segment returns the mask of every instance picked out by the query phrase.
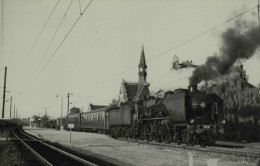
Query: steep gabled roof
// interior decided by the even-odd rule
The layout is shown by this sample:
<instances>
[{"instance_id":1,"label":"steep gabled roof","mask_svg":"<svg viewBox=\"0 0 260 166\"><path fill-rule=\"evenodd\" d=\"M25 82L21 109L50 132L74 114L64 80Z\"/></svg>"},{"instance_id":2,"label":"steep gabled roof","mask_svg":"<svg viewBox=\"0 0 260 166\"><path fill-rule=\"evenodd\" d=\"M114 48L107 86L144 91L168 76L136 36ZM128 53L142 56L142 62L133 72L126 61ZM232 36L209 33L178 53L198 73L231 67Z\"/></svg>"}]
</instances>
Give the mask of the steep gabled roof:
<instances>
[{"instance_id":1,"label":"steep gabled roof","mask_svg":"<svg viewBox=\"0 0 260 166\"><path fill-rule=\"evenodd\" d=\"M126 101L132 101L134 98L138 89L138 83L128 83L124 81L123 84L124 91L125 93L125 97Z\"/></svg>"},{"instance_id":2,"label":"steep gabled roof","mask_svg":"<svg viewBox=\"0 0 260 166\"><path fill-rule=\"evenodd\" d=\"M146 96L150 95L149 86L149 84L147 83L143 83L145 84L139 84L136 94L134 98L134 101L138 102L139 100L143 99L144 96Z\"/></svg>"},{"instance_id":3,"label":"steep gabled roof","mask_svg":"<svg viewBox=\"0 0 260 166\"><path fill-rule=\"evenodd\" d=\"M245 82L245 87L250 88L256 88L256 87L248 82Z\"/></svg>"}]
</instances>

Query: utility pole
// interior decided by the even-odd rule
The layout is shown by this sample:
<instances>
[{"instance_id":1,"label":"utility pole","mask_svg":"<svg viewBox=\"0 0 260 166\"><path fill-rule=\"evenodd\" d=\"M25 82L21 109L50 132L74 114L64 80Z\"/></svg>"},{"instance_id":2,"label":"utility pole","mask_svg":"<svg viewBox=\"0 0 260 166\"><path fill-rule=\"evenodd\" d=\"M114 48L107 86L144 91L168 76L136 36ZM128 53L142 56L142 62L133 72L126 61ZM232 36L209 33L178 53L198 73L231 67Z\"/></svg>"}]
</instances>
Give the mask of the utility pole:
<instances>
[{"instance_id":1,"label":"utility pole","mask_svg":"<svg viewBox=\"0 0 260 166\"><path fill-rule=\"evenodd\" d=\"M62 130L62 118L63 106L63 97L62 95L62 99L61 110L61 119L60 126L60 130Z\"/></svg>"},{"instance_id":2,"label":"utility pole","mask_svg":"<svg viewBox=\"0 0 260 166\"><path fill-rule=\"evenodd\" d=\"M45 108L45 128L47 124L47 108Z\"/></svg>"},{"instance_id":3,"label":"utility pole","mask_svg":"<svg viewBox=\"0 0 260 166\"><path fill-rule=\"evenodd\" d=\"M5 104L5 98L6 86L6 82L7 72L7 68L5 65L5 72L4 83L3 96L3 100L2 113L2 118L4 118Z\"/></svg>"},{"instance_id":4,"label":"utility pole","mask_svg":"<svg viewBox=\"0 0 260 166\"><path fill-rule=\"evenodd\" d=\"M10 104L10 120L11 118L12 106L12 97L11 95Z\"/></svg>"},{"instance_id":5,"label":"utility pole","mask_svg":"<svg viewBox=\"0 0 260 166\"><path fill-rule=\"evenodd\" d=\"M69 100L70 96L70 94L69 92L67 97L68 99L67 112L67 117L69 114L69 104L70 104Z\"/></svg>"},{"instance_id":6,"label":"utility pole","mask_svg":"<svg viewBox=\"0 0 260 166\"><path fill-rule=\"evenodd\" d=\"M68 125L68 119L69 111L70 99L70 95L74 95L69 93L68 94L67 96L68 100L67 110L67 114L66 119Z\"/></svg>"},{"instance_id":7,"label":"utility pole","mask_svg":"<svg viewBox=\"0 0 260 166\"><path fill-rule=\"evenodd\" d=\"M15 103L14 106L14 120L16 118L15 115L16 110L15 109Z\"/></svg>"}]
</instances>

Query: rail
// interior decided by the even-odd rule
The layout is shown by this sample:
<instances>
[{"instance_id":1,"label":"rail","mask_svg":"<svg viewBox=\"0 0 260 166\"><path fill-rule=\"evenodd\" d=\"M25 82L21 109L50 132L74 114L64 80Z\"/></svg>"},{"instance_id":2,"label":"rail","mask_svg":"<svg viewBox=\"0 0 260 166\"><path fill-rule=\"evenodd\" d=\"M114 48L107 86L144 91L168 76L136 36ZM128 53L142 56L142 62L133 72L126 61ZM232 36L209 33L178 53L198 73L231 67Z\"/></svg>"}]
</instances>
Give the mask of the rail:
<instances>
[{"instance_id":1,"label":"rail","mask_svg":"<svg viewBox=\"0 0 260 166\"><path fill-rule=\"evenodd\" d=\"M69 159L71 159L83 164L83 165L96 166L98 166L97 165L93 163L81 158L67 152L51 145L47 143L33 137L23 132L19 129L19 132L30 139L22 139L13 131L14 134L16 138L18 138L33 154L41 161L46 165L54 165L46 158L45 158L37 152L23 140L32 140L41 144L48 148L52 149L52 150L57 152L67 157L69 157Z\"/></svg>"}]
</instances>

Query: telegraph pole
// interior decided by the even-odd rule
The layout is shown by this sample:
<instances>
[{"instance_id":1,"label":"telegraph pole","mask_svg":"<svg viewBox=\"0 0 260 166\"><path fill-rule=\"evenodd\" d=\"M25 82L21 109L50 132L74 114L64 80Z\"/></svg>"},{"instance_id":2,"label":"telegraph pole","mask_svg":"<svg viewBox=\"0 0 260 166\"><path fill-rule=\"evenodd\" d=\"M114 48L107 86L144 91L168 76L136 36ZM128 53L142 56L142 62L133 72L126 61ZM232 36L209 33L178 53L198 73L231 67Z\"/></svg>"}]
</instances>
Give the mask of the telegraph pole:
<instances>
[{"instance_id":1,"label":"telegraph pole","mask_svg":"<svg viewBox=\"0 0 260 166\"><path fill-rule=\"evenodd\" d=\"M14 120L16 118L15 115L16 115L15 112L16 112L15 107L15 103L14 106Z\"/></svg>"},{"instance_id":2,"label":"telegraph pole","mask_svg":"<svg viewBox=\"0 0 260 166\"><path fill-rule=\"evenodd\" d=\"M67 117L69 114L69 106L70 102L69 104L70 93L69 92L67 97L68 99L67 112Z\"/></svg>"},{"instance_id":3,"label":"telegraph pole","mask_svg":"<svg viewBox=\"0 0 260 166\"><path fill-rule=\"evenodd\" d=\"M62 118L63 106L63 97L62 95L62 99L61 110L61 119L60 126L60 130L62 130Z\"/></svg>"},{"instance_id":4,"label":"telegraph pole","mask_svg":"<svg viewBox=\"0 0 260 166\"><path fill-rule=\"evenodd\" d=\"M12 106L12 97L11 95L10 104L10 120L11 118Z\"/></svg>"},{"instance_id":5,"label":"telegraph pole","mask_svg":"<svg viewBox=\"0 0 260 166\"><path fill-rule=\"evenodd\" d=\"M68 122L69 108L69 103L70 105L69 101L70 93L69 92L67 96L68 100L67 111L66 121L68 126Z\"/></svg>"},{"instance_id":6,"label":"telegraph pole","mask_svg":"<svg viewBox=\"0 0 260 166\"><path fill-rule=\"evenodd\" d=\"M68 100L67 110L67 114L66 119L68 125L68 119L69 111L70 99L70 95L74 95L70 93L69 92L67 96Z\"/></svg>"},{"instance_id":7,"label":"telegraph pole","mask_svg":"<svg viewBox=\"0 0 260 166\"><path fill-rule=\"evenodd\" d=\"M5 72L4 83L3 96L3 100L2 113L2 118L4 118L5 104L5 98L6 86L6 82L7 72L7 68L5 65Z\"/></svg>"},{"instance_id":8,"label":"telegraph pole","mask_svg":"<svg viewBox=\"0 0 260 166\"><path fill-rule=\"evenodd\" d=\"M45 128L47 124L47 108L45 108Z\"/></svg>"}]
</instances>

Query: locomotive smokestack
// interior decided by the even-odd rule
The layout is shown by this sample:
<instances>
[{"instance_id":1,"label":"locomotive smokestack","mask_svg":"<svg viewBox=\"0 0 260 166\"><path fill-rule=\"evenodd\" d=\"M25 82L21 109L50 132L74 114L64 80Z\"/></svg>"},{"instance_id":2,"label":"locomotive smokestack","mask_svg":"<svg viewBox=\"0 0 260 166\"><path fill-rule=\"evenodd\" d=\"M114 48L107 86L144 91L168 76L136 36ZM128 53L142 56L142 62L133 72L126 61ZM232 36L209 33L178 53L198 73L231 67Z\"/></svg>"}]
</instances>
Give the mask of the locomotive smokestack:
<instances>
[{"instance_id":1,"label":"locomotive smokestack","mask_svg":"<svg viewBox=\"0 0 260 166\"><path fill-rule=\"evenodd\" d=\"M197 85L195 84L193 85L189 85L188 88L189 92L193 92L197 91Z\"/></svg>"}]
</instances>

